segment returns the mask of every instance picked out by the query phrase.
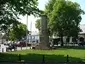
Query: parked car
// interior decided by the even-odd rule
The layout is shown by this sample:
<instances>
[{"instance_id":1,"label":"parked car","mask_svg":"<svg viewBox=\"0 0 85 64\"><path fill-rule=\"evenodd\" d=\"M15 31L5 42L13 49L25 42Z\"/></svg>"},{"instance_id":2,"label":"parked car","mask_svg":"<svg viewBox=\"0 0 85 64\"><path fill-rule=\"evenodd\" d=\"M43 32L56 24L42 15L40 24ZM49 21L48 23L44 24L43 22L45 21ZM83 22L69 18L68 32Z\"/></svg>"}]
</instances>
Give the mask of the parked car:
<instances>
[{"instance_id":1,"label":"parked car","mask_svg":"<svg viewBox=\"0 0 85 64\"><path fill-rule=\"evenodd\" d=\"M23 41L20 42L15 45L18 47L25 47L27 46L25 45L30 46L32 45L25 42L21 42Z\"/></svg>"},{"instance_id":2,"label":"parked car","mask_svg":"<svg viewBox=\"0 0 85 64\"><path fill-rule=\"evenodd\" d=\"M79 46L84 46L85 44L84 38L82 37L80 37L79 40Z\"/></svg>"},{"instance_id":3,"label":"parked car","mask_svg":"<svg viewBox=\"0 0 85 64\"><path fill-rule=\"evenodd\" d=\"M16 50L17 48L15 43L12 43L8 44L7 50L12 50L12 49Z\"/></svg>"},{"instance_id":4,"label":"parked car","mask_svg":"<svg viewBox=\"0 0 85 64\"><path fill-rule=\"evenodd\" d=\"M80 41L79 46L84 46L85 44L85 42L81 42Z\"/></svg>"}]
</instances>

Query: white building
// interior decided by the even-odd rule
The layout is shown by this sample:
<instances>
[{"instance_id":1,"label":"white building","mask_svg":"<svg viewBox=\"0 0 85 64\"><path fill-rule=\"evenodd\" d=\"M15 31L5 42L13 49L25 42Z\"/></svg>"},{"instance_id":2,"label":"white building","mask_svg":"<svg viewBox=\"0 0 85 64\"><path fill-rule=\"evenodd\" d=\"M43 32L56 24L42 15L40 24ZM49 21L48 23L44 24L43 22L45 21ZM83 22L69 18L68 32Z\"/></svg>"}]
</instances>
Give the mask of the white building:
<instances>
[{"instance_id":1,"label":"white building","mask_svg":"<svg viewBox=\"0 0 85 64\"><path fill-rule=\"evenodd\" d=\"M7 46L3 45L5 44L0 44L0 52L6 52Z\"/></svg>"},{"instance_id":2,"label":"white building","mask_svg":"<svg viewBox=\"0 0 85 64\"><path fill-rule=\"evenodd\" d=\"M32 31L31 34L28 35L29 44L30 43L38 43L39 41L39 36L38 32L34 31Z\"/></svg>"},{"instance_id":3,"label":"white building","mask_svg":"<svg viewBox=\"0 0 85 64\"><path fill-rule=\"evenodd\" d=\"M80 25L81 32L79 33L79 37L83 37L85 41L85 24L81 24L83 25Z\"/></svg>"}]
</instances>

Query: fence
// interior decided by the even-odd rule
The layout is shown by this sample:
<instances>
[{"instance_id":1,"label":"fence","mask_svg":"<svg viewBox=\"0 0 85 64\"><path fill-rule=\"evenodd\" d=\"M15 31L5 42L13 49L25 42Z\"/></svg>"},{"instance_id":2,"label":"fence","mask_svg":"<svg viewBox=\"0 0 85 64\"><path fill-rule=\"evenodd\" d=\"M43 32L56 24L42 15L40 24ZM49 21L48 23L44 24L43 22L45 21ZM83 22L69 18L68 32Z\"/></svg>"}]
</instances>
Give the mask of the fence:
<instances>
[{"instance_id":1,"label":"fence","mask_svg":"<svg viewBox=\"0 0 85 64\"><path fill-rule=\"evenodd\" d=\"M38 62L27 62L23 60L22 59L22 55L19 54L17 57L17 61L0 61L0 64L85 64L85 62L70 62L69 57L69 55L66 56L66 61L64 62L56 62L58 61L54 62L46 62L46 60L45 55L42 55L42 61Z\"/></svg>"},{"instance_id":2,"label":"fence","mask_svg":"<svg viewBox=\"0 0 85 64\"><path fill-rule=\"evenodd\" d=\"M40 62L15 62L3 61L5 62L0 61L0 64L85 64L84 62L44 62L46 63Z\"/></svg>"}]
</instances>

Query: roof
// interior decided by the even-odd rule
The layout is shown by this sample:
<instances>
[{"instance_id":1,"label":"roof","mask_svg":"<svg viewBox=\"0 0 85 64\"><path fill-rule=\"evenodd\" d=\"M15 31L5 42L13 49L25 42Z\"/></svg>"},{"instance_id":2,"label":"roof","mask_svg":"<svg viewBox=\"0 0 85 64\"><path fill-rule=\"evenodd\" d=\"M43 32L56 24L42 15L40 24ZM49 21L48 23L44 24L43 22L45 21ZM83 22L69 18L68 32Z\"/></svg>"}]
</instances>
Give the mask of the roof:
<instances>
[{"instance_id":1,"label":"roof","mask_svg":"<svg viewBox=\"0 0 85 64\"><path fill-rule=\"evenodd\" d=\"M80 27L81 30L80 34L85 34L85 24L81 24Z\"/></svg>"}]
</instances>

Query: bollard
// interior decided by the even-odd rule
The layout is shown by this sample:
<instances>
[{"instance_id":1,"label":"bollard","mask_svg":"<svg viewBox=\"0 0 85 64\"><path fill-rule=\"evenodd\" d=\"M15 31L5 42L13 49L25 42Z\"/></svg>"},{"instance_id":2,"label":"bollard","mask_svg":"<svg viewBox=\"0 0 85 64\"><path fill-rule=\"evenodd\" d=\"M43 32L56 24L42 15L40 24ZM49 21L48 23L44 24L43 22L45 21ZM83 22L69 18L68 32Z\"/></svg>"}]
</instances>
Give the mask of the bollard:
<instances>
[{"instance_id":1,"label":"bollard","mask_svg":"<svg viewBox=\"0 0 85 64\"><path fill-rule=\"evenodd\" d=\"M66 61L69 62L69 56L67 54L67 58Z\"/></svg>"},{"instance_id":2,"label":"bollard","mask_svg":"<svg viewBox=\"0 0 85 64\"><path fill-rule=\"evenodd\" d=\"M19 53L18 58L19 56L19 61L21 61L21 55Z\"/></svg>"},{"instance_id":3,"label":"bollard","mask_svg":"<svg viewBox=\"0 0 85 64\"><path fill-rule=\"evenodd\" d=\"M42 64L46 63L45 62L45 55L43 55L42 62Z\"/></svg>"},{"instance_id":4,"label":"bollard","mask_svg":"<svg viewBox=\"0 0 85 64\"><path fill-rule=\"evenodd\" d=\"M0 59L2 55L1 54L0 52Z\"/></svg>"}]
</instances>

